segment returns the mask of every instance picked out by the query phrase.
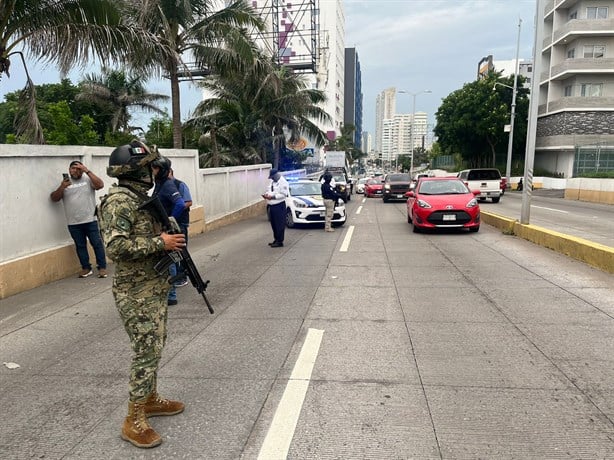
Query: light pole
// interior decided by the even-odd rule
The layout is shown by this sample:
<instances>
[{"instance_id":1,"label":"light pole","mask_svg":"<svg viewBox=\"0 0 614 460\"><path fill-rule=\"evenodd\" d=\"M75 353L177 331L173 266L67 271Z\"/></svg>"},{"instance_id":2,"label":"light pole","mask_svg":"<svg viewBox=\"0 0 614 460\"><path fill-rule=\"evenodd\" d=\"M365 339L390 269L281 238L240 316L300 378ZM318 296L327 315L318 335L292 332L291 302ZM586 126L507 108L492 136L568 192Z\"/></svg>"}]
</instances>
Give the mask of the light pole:
<instances>
[{"instance_id":1,"label":"light pole","mask_svg":"<svg viewBox=\"0 0 614 460\"><path fill-rule=\"evenodd\" d=\"M423 93L430 93L433 91L426 89L428 90L424 90L417 92L413 93L408 91L403 90L399 90L399 93L408 94L412 96L412 115L410 135L411 152L410 165L410 177L412 177L413 170L414 156L414 136L415 114L416 96Z\"/></svg>"},{"instance_id":2,"label":"light pole","mask_svg":"<svg viewBox=\"0 0 614 460\"><path fill-rule=\"evenodd\" d=\"M510 128L508 140L507 158L506 167L506 186L511 187L511 172L512 154L514 130L515 110L516 106L517 86L518 76L519 56L520 31L522 20L519 18L518 29L518 35L517 40L516 55L513 86L511 87L502 83L496 82L493 86L493 92L497 84L512 89L511 115L510 118Z\"/></svg>"}]
</instances>

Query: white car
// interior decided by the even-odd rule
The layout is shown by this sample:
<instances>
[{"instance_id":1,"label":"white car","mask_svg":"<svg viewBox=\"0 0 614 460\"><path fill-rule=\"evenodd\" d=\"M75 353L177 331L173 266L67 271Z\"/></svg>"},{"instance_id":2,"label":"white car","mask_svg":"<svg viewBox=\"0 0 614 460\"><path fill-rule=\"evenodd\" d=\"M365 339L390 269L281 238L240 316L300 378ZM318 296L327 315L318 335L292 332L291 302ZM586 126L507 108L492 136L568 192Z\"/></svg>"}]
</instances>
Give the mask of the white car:
<instances>
[{"instance_id":1,"label":"white car","mask_svg":"<svg viewBox=\"0 0 614 460\"><path fill-rule=\"evenodd\" d=\"M290 193L286 200L287 211L286 212L286 223L287 227L291 228L298 224L303 224L324 223L325 219L325 209L321 192L321 184L319 181L303 179L293 181L289 181L289 189ZM335 226L342 226L346 221L346 211L345 204L341 201L335 208L332 223Z\"/></svg>"},{"instance_id":2,"label":"white car","mask_svg":"<svg viewBox=\"0 0 614 460\"><path fill-rule=\"evenodd\" d=\"M369 179L370 178L362 178L357 181L357 182L355 190L357 194L364 194L365 185Z\"/></svg>"}]
</instances>

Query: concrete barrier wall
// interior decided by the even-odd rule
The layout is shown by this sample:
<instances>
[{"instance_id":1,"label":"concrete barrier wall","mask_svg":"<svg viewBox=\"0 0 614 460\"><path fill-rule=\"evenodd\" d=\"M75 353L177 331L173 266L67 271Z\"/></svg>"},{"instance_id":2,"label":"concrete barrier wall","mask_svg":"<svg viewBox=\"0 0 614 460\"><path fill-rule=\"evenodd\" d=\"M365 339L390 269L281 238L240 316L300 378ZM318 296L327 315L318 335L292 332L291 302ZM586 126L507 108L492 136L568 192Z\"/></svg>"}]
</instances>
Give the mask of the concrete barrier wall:
<instances>
[{"instance_id":1,"label":"concrete barrier wall","mask_svg":"<svg viewBox=\"0 0 614 460\"><path fill-rule=\"evenodd\" d=\"M2 218L0 222L0 299L52 281L76 274L80 268L72 240L68 232L62 202L55 203L50 200L49 194L58 187L62 179L62 173L67 173L70 161L80 160L105 182L105 187L96 194L100 198L116 180L105 175L109 156L113 149L108 147L19 145L0 144L0 197L2 208ZM190 234L194 235L264 211L263 201L260 196L266 186L270 164L224 168L198 169L198 154L197 150L161 149L160 153L170 158L176 176L189 186L194 202L191 212Z\"/></svg>"},{"instance_id":2,"label":"concrete barrier wall","mask_svg":"<svg viewBox=\"0 0 614 460\"><path fill-rule=\"evenodd\" d=\"M614 179L573 178L567 180L565 191L565 199L602 203L609 204L614 204Z\"/></svg>"}]
</instances>

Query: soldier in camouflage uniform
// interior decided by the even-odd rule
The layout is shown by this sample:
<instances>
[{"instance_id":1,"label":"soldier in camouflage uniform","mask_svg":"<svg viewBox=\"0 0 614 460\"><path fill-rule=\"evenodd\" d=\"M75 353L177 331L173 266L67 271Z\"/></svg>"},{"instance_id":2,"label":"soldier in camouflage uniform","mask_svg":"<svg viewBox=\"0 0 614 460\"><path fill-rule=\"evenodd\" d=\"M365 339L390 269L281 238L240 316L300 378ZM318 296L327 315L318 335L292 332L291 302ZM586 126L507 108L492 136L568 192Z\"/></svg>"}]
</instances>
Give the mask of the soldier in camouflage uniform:
<instances>
[{"instance_id":1,"label":"soldier in camouflage uniform","mask_svg":"<svg viewBox=\"0 0 614 460\"><path fill-rule=\"evenodd\" d=\"M166 278L157 274L153 267L168 251L179 250L185 246L184 234L168 234L161 231L160 223L146 211L138 208L148 199L147 192L153 185L151 163L159 157L156 149L151 149L137 140L114 149L109 160L108 175L119 179L118 185L113 185L100 205L99 214L101 229L107 252L115 263L115 271L112 290L119 313L129 337L134 354L130 374L128 414L122 428L122 438L138 447L146 448L157 446L163 441L148 422L148 417L178 414L184 410L184 403L163 398L157 393L157 372L167 333L167 297L170 286Z\"/></svg>"}]
</instances>

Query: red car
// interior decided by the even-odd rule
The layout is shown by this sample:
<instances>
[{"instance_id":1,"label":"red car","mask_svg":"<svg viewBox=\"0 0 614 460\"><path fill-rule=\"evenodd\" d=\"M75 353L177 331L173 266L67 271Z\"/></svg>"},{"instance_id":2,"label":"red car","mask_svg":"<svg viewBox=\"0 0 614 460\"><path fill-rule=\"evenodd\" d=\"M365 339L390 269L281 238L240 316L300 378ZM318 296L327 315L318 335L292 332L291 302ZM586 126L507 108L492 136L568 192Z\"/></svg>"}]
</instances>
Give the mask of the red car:
<instances>
[{"instance_id":1,"label":"red car","mask_svg":"<svg viewBox=\"0 0 614 460\"><path fill-rule=\"evenodd\" d=\"M377 196L382 196L383 190L383 182L378 178L373 178L368 180L365 185L364 192L366 198Z\"/></svg>"},{"instance_id":2,"label":"red car","mask_svg":"<svg viewBox=\"0 0 614 460\"><path fill-rule=\"evenodd\" d=\"M479 231L480 223L480 210L476 195L480 194L480 190L470 191L465 183L458 178L440 177L427 177L419 180L414 190L407 192L407 213L408 223L413 224L413 231L417 233L424 229L453 228L467 228L473 232Z\"/></svg>"}]
</instances>

